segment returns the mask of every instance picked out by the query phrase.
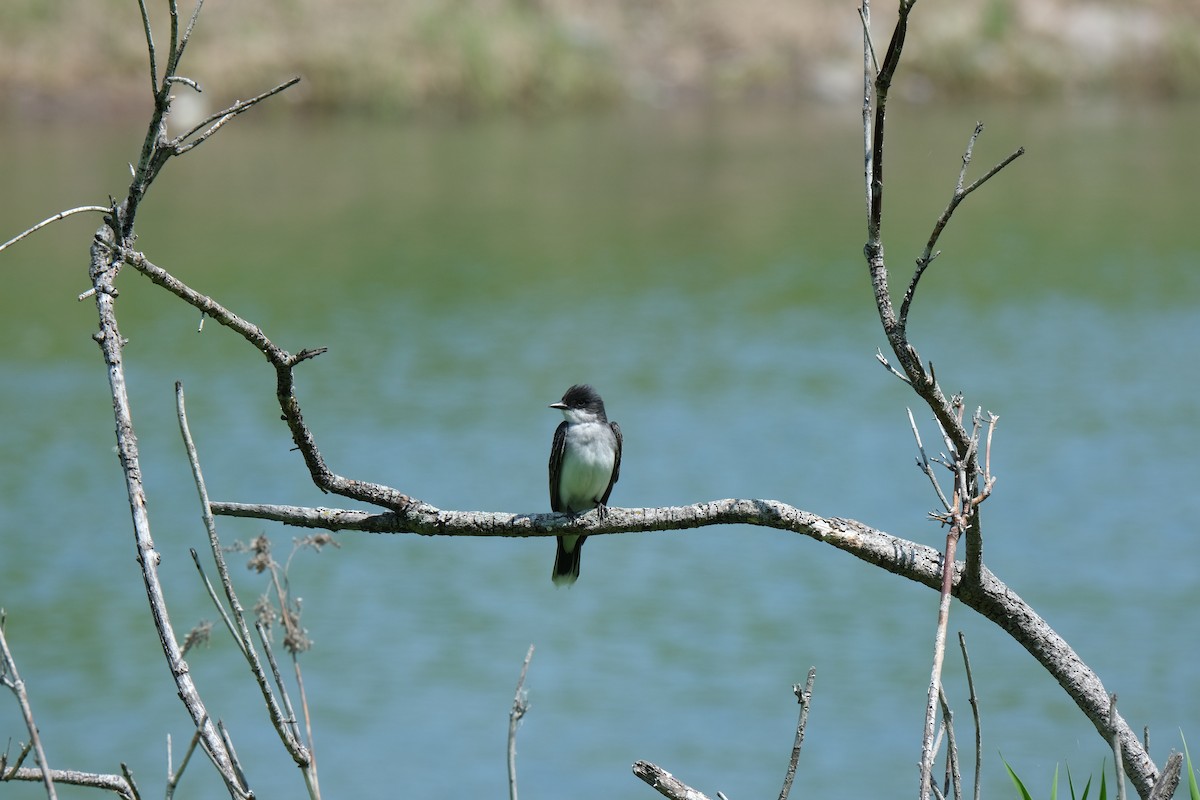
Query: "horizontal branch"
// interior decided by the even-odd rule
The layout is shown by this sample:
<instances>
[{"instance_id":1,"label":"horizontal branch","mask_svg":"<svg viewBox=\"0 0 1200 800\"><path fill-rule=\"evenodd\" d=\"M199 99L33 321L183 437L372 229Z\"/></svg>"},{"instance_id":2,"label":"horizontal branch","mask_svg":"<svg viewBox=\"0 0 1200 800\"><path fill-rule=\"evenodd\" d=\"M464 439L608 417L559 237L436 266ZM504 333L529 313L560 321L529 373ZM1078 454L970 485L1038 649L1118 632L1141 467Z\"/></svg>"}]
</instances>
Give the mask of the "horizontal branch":
<instances>
[{"instance_id":1,"label":"horizontal branch","mask_svg":"<svg viewBox=\"0 0 1200 800\"><path fill-rule=\"evenodd\" d=\"M122 798L133 800L136 796L128 781L122 775L89 773L74 770L58 769L50 769L49 774L55 784L73 785L110 791L115 793ZM23 767L4 774L4 780L12 780L34 782L42 782L44 777L41 769L34 767Z\"/></svg>"},{"instance_id":2,"label":"horizontal branch","mask_svg":"<svg viewBox=\"0 0 1200 800\"><path fill-rule=\"evenodd\" d=\"M418 501L401 511L380 512L274 505L213 502L210 507L215 515L267 519L298 527L399 534L502 537L552 536L568 532L595 535L691 529L713 525L743 524L789 531L816 539L885 570L934 589L941 589L943 556L939 550L880 531L853 519L823 517L771 499L724 499L677 507L641 508L609 508L603 520L595 512L572 516L553 513L519 514L503 512L471 512L443 510ZM1135 733L1119 715L1109 719L1109 696L1098 676L1028 603L981 564L977 581L963 582L964 564L957 561L952 572L952 595L1011 635L1058 681L1105 739L1117 737L1125 755L1127 771L1138 785L1154 785L1158 770Z\"/></svg>"},{"instance_id":3,"label":"horizontal branch","mask_svg":"<svg viewBox=\"0 0 1200 800\"><path fill-rule=\"evenodd\" d=\"M570 532L594 535L688 529L721 524L745 524L791 531L825 542L859 558L932 587L941 585L941 555L936 549L887 534L853 520L821 517L775 500L745 499L724 499L677 507L635 508L609 507L603 520L593 512L574 517L558 513L521 514L505 512L447 511L422 502L403 512L381 512L274 505L211 502L214 515L267 519L298 527L359 531L382 534L413 533L423 535L502 537L552 536Z\"/></svg>"}]
</instances>

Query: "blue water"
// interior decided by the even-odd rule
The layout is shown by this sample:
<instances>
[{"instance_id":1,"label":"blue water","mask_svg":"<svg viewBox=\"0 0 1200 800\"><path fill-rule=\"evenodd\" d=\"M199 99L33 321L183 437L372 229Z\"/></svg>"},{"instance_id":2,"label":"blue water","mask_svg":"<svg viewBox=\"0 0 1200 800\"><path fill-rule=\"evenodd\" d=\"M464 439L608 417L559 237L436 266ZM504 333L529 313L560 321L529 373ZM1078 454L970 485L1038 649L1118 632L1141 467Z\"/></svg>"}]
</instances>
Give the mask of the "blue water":
<instances>
[{"instance_id":1,"label":"blue water","mask_svg":"<svg viewBox=\"0 0 1200 800\"><path fill-rule=\"evenodd\" d=\"M593 381L627 437L614 506L674 505L725 497L772 497L822 515L845 516L937 547L945 534L925 517L937 501L917 468L905 410L916 400L873 360L882 340L863 266L852 125L830 128L767 120L626 120L398 130L380 126L247 126L171 172L147 208L141 243L151 258L262 326L284 348L330 347L298 371L305 416L335 472L389 484L443 508L546 511L546 459L557 414L546 407L573 381ZM791 689L815 665L818 676L796 793L865 797L914 791L937 595L795 534L736 527L590 538L577 586L554 590L550 539L481 540L340 533L340 549L296 554L289 576L315 647L301 658L325 797L503 796L506 720L522 658L536 644L517 754L522 796L648 796L629 768L650 759L711 796L774 796L783 778L798 710ZM1042 120L1023 133L1030 163L968 212L925 282L913 313L913 337L947 389L1000 416L992 463L999 482L985 509L987 565L1043 614L1105 681L1136 731L1148 724L1159 765L1183 733L1199 741L1197 470L1197 250L1183 219L1184 173L1171 201L1091 227L1077 220L1047 231L1041 205L1061 185L1045 152L1066 132ZM0 440L0 603L53 766L111 772L127 761L150 796L161 787L168 732L178 756L189 733L148 617L115 455L105 375L93 342L94 309L79 303L89 226L72 224L0 259L17 292L6 292ZM152 522L177 634L213 614L187 553L206 544L174 417L173 381L181 379L213 499L341 506L312 487L274 407L274 380L259 355L215 325L128 271L119 304ZM1076 776L1097 773L1107 749L1063 692L1002 631L955 605L950 631L965 631L983 714L986 794L1010 792L998 752L1037 788L1064 762ZM303 785L270 729L248 673L221 632L188 660L205 700L226 723L259 797L299 796ZM953 174L896 208L922 222L889 251L898 287ZM4 230L21 228L39 214L121 186L42 185L44 209L4 207ZM282 561L299 532L249 520L220 520L225 542L267 533ZM965 742L971 735L961 659L950 652L945 683ZM221 791L209 768L193 763L180 793L209 797ZM1111 150L1120 184L1091 191L1150 196ZM268 584L230 556L247 607ZM13 701L0 697L0 736L26 738ZM929 414L913 406L927 443L936 440ZM38 797L38 787L4 785L3 796ZM1175 220L1178 239L1146 237ZM20 138L33 162L53 155Z\"/></svg>"}]
</instances>

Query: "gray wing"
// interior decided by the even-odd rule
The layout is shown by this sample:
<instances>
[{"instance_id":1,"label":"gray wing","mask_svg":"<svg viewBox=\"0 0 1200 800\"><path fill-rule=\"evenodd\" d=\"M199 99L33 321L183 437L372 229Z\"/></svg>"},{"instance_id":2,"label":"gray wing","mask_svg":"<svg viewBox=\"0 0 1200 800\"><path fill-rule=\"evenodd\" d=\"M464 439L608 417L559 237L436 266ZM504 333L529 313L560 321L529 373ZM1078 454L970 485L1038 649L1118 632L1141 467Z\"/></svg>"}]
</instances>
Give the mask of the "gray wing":
<instances>
[{"instance_id":1,"label":"gray wing","mask_svg":"<svg viewBox=\"0 0 1200 800\"><path fill-rule=\"evenodd\" d=\"M552 510L556 512L563 512L567 510L561 506L558 489L560 475L563 461L568 423L564 420L556 429L553 439L549 463L549 484L550 502Z\"/></svg>"},{"instance_id":2,"label":"gray wing","mask_svg":"<svg viewBox=\"0 0 1200 800\"><path fill-rule=\"evenodd\" d=\"M610 427L614 434L616 439L616 449L613 469L610 481L601 500L601 505L606 506L614 485L618 481L619 477L623 444L623 438L621 430L617 422L609 422Z\"/></svg>"}]
</instances>

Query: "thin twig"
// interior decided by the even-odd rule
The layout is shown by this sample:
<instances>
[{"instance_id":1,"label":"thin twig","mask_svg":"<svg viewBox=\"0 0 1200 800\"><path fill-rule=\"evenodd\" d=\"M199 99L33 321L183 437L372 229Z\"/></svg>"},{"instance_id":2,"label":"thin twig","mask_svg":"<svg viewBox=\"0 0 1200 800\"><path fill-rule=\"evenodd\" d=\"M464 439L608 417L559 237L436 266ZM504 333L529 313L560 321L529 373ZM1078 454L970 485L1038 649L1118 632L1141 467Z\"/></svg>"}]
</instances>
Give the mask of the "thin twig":
<instances>
[{"instance_id":1,"label":"thin twig","mask_svg":"<svg viewBox=\"0 0 1200 800\"><path fill-rule=\"evenodd\" d=\"M865 0L858 11L863 30L865 51L869 54L870 64L873 67L874 73L878 73L879 67L870 33L869 10L869 0ZM871 72L865 73L869 76Z\"/></svg>"},{"instance_id":2,"label":"thin twig","mask_svg":"<svg viewBox=\"0 0 1200 800\"><path fill-rule=\"evenodd\" d=\"M256 621L255 626L276 686L279 691L286 717L281 718L288 727L291 735L298 743L300 736L297 717L291 704L290 698L282 679L266 627L261 621Z\"/></svg>"},{"instance_id":3,"label":"thin twig","mask_svg":"<svg viewBox=\"0 0 1200 800\"><path fill-rule=\"evenodd\" d=\"M167 76L175 74L178 66L178 60L182 55L182 51L179 47L179 32L178 7L177 0L168 0L168 4L170 23L170 31L169 35L170 47L166 72ZM162 89L167 88L163 85Z\"/></svg>"},{"instance_id":4,"label":"thin twig","mask_svg":"<svg viewBox=\"0 0 1200 800\"><path fill-rule=\"evenodd\" d=\"M203 143L234 117L249 110L262 101L291 87L300 81L300 77L296 76L259 95L244 101L238 101L226 109L212 114L172 140L168 144L174 155L181 155ZM201 130L205 132L196 136Z\"/></svg>"},{"instance_id":5,"label":"thin twig","mask_svg":"<svg viewBox=\"0 0 1200 800\"><path fill-rule=\"evenodd\" d=\"M910 378L891 365L880 349L877 349L876 360L893 375L905 383L911 384Z\"/></svg>"},{"instance_id":6,"label":"thin twig","mask_svg":"<svg viewBox=\"0 0 1200 800\"><path fill-rule=\"evenodd\" d=\"M9 776L16 774L21 768L25 760L33 748L33 741L29 740L23 747L10 771ZM32 780L41 780L41 776L39 775ZM6 761L7 757L7 753L5 753L4 760ZM7 776L5 779L9 779Z\"/></svg>"},{"instance_id":7,"label":"thin twig","mask_svg":"<svg viewBox=\"0 0 1200 800\"><path fill-rule=\"evenodd\" d=\"M58 213L44 220L0 245L0 252L39 230L51 224L74 214L84 212L94 212L107 213L110 209L104 206L88 205L65 210Z\"/></svg>"},{"instance_id":8,"label":"thin twig","mask_svg":"<svg viewBox=\"0 0 1200 800\"><path fill-rule=\"evenodd\" d=\"M170 738L168 734L168 776L165 788L165 800L171 800L181 778L193 755L200 740L200 735L198 730L192 735L187 749L177 771L171 771L170 760Z\"/></svg>"},{"instance_id":9,"label":"thin twig","mask_svg":"<svg viewBox=\"0 0 1200 800\"><path fill-rule=\"evenodd\" d=\"M35 758L40 769L48 800L56 800L56 794L52 772L47 760L24 683L18 672L16 664L8 645L2 622L4 613L0 610L0 685L4 685L12 691L16 698L30 736L30 743L35 753Z\"/></svg>"},{"instance_id":10,"label":"thin twig","mask_svg":"<svg viewBox=\"0 0 1200 800\"><path fill-rule=\"evenodd\" d=\"M198 0L186 28L178 43L176 50L175 67L177 68L178 64L189 41L202 7L204 0Z\"/></svg>"},{"instance_id":11,"label":"thin twig","mask_svg":"<svg viewBox=\"0 0 1200 800\"><path fill-rule=\"evenodd\" d=\"M965 174L973 156L973 149L984 127L982 122L976 124L962 157L962 164L951 199L937 220L923 252L916 260L917 267L902 301L899 320L902 327L906 325L909 311L919 283L926 269L941 252L935 250L936 244L954 212L963 200L1001 170L1024 153L1024 147L1019 148L994 166L978 179L964 188Z\"/></svg>"},{"instance_id":12,"label":"thin twig","mask_svg":"<svg viewBox=\"0 0 1200 800\"><path fill-rule=\"evenodd\" d=\"M507 742L507 763L510 800L518 800L516 764L516 734L519 722L527 712L529 707L527 694L524 689L524 684L535 647L531 644L525 657L520 673L510 714Z\"/></svg>"},{"instance_id":13,"label":"thin twig","mask_svg":"<svg viewBox=\"0 0 1200 800\"><path fill-rule=\"evenodd\" d=\"M1109 723L1112 731L1111 744L1114 756L1114 766L1116 781L1117 800L1126 800L1126 777L1123 764L1122 750L1119 738L1117 734L1117 694L1110 694L1110 706Z\"/></svg>"},{"instance_id":14,"label":"thin twig","mask_svg":"<svg viewBox=\"0 0 1200 800\"><path fill-rule=\"evenodd\" d=\"M982 738L978 700L973 680L973 676L964 635L960 630L958 637L963 658L968 689L968 697L972 712L975 734L974 800L980 800L981 794L982 750Z\"/></svg>"},{"instance_id":15,"label":"thin twig","mask_svg":"<svg viewBox=\"0 0 1200 800\"><path fill-rule=\"evenodd\" d=\"M292 653L294 671L297 687L299 693L302 712L304 718L309 764L304 768L303 773L310 796L314 800L320 800L319 777L311 716L301 669L297 653Z\"/></svg>"},{"instance_id":16,"label":"thin twig","mask_svg":"<svg viewBox=\"0 0 1200 800\"><path fill-rule=\"evenodd\" d=\"M944 691L939 687L939 699L943 720L943 725L946 735L947 771L950 787L946 792L951 794L954 798L962 798L962 786L960 765L953 721L953 714L946 699Z\"/></svg>"},{"instance_id":17,"label":"thin twig","mask_svg":"<svg viewBox=\"0 0 1200 800\"><path fill-rule=\"evenodd\" d=\"M209 595L233 639L245 657L247 653L248 644L243 641L239 633L218 597L214 588L208 578L195 548L188 548L191 556Z\"/></svg>"},{"instance_id":18,"label":"thin twig","mask_svg":"<svg viewBox=\"0 0 1200 800\"><path fill-rule=\"evenodd\" d=\"M147 6L145 0L138 0L149 56L149 61L151 90L151 94L155 94L159 91L157 72L156 53Z\"/></svg>"},{"instance_id":19,"label":"thin twig","mask_svg":"<svg viewBox=\"0 0 1200 800\"><path fill-rule=\"evenodd\" d=\"M815 679L816 669L813 665L808 672L806 682L802 688L799 684L793 685L793 691L801 708L794 743L787 768L783 785L778 800L787 800L790 792L796 771L805 733L813 686Z\"/></svg>"},{"instance_id":20,"label":"thin twig","mask_svg":"<svg viewBox=\"0 0 1200 800\"><path fill-rule=\"evenodd\" d=\"M918 465L931 482L937 496L946 512L951 512L951 505L940 486L922 442L919 430L916 424L911 408L907 409L910 426L917 444L920 457Z\"/></svg>"},{"instance_id":21,"label":"thin twig","mask_svg":"<svg viewBox=\"0 0 1200 800\"><path fill-rule=\"evenodd\" d=\"M869 218L872 212L874 188L872 183L873 169L873 150L871 121L873 88L879 70L870 33L870 0L861 0L859 15L863 30L864 53L863 58L863 98L862 107L865 193L866 211Z\"/></svg>"},{"instance_id":22,"label":"thin twig","mask_svg":"<svg viewBox=\"0 0 1200 800\"><path fill-rule=\"evenodd\" d=\"M928 694L920 767L920 798L925 798L931 781L932 768L935 753L932 744L934 735L937 701L941 688L941 679L954 570L956 545L961 532L961 516L956 518L947 535L946 546L942 563L942 582L934 647L933 663ZM952 505L955 509L961 506L957 491Z\"/></svg>"}]
</instances>

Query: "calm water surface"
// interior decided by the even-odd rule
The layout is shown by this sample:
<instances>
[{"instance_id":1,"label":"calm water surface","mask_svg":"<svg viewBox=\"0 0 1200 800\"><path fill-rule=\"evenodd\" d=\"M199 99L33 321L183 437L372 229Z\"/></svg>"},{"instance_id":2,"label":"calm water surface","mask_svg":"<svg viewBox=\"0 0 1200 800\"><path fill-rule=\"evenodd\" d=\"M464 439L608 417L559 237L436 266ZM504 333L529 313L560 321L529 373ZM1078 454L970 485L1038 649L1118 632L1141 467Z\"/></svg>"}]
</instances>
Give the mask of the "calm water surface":
<instances>
[{"instance_id":1,"label":"calm water surface","mask_svg":"<svg viewBox=\"0 0 1200 800\"><path fill-rule=\"evenodd\" d=\"M389 483L444 508L545 511L545 464L556 415L546 407L573 381L595 382L627 436L615 505L656 506L735 496L776 498L823 515L847 516L931 545L944 536L925 516L936 501L918 470L904 410L914 399L873 361L882 339L862 261L861 141L853 109L422 125L261 119L237 125L165 172L142 213L139 244L155 262L259 324L284 348L330 347L300 370L301 402L330 465L342 474ZM480 541L340 534L340 549L296 555L290 577L316 647L302 658L326 797L503 797L506 718L524 650L536 643L518 752L523 796L647 797L629 765L648 758L708 793L740 798L775 796L787 762L797 711L790 685L819 671L797 790L809 795L892 796L913 791L937 596L806 538L737 527L592 539L577 586L553 590L550 540ZM1196 108L895 109L888 189L887 252L899 287L953 186L962 148L977 118L987 122L973 172L1024 144L1029 153L959 211L913 308L913 337L947 389L1001 416L992 463L999 480L986 511L988 565L1037 608L1099 673L1136 730L1149 725L1158 764L1184 735L1200 742L1200 536L1197 346L1200 251L1194 221ZM0 606L54 766L113 772L125 760L152 796L162 784L168 733L180 750L189 733L147 615L116 461L106 378L94 343L95 307L79 302L93 220L73 219L0 255L3 388L0 392ZM214 616L187 555L205 542L174 419L172 382L181 379L213 498L335 506L312 487L274 407L272 378L259 355L222 330L131 272L121 276L119 308L154 532L177 631ZM1034 786L1047 785L1057 763L1094 775L1107 753L1091 726L1029 656L990 624L957 606L950 624L967 635L983 713L986 794L1010 792L999 752ZM55 211L121 193L140 140L137 128L28 127L2 127L0 232L6 236ZM260 797L294 797L303 791L228 640L220 635L188 660L212 711L225 720ZM250 521L221 521L226 541L267 533L284 558L296 532ZM946 687L969 739L963 667L950 656ZM25 740L15 702L0 698L0 736ZM192 767L181 793L215 797L211 770ZM267 588L263 577L236 569L246 604ZM41 797L38 787L4 786L4 797Z\"/></svg>"}]
</instances>

